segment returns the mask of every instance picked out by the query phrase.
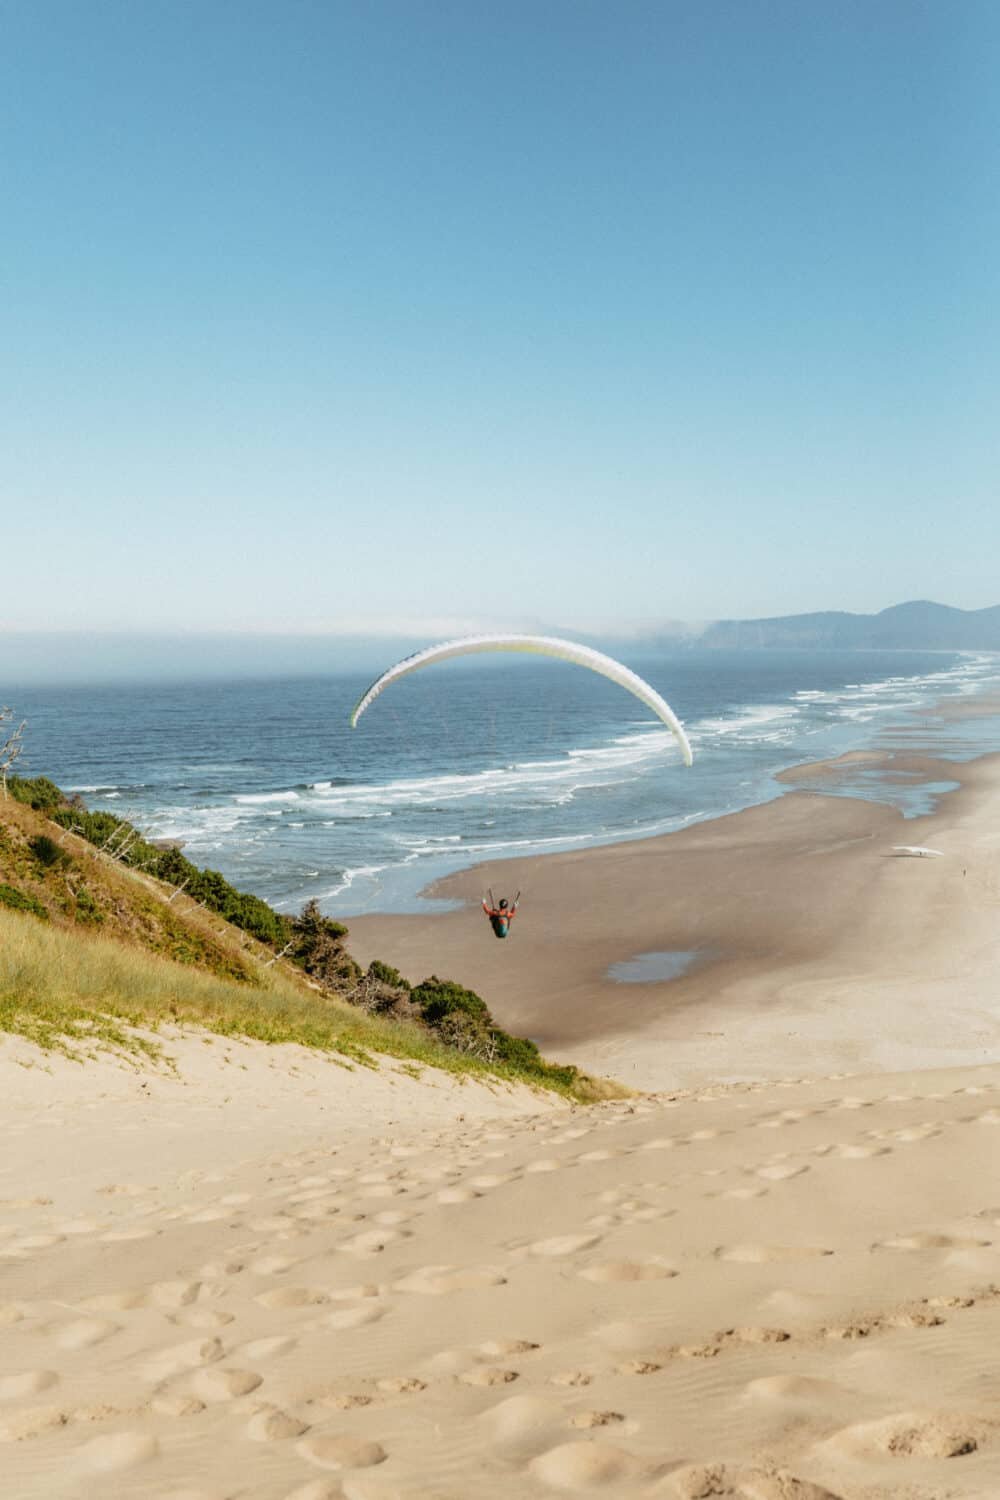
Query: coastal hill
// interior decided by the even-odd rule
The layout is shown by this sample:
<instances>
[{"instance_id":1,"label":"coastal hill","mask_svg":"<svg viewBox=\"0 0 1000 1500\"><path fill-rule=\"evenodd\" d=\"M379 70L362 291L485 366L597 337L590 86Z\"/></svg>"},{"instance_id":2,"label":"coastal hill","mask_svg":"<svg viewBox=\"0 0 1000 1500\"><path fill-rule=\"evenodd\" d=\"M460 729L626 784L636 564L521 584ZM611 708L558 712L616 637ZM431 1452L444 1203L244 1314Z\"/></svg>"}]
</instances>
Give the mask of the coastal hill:
<instances>
[{"instance_id":1,"label":"coastal hill","mask_svg":"<svg viewBox=\"0 0 1000 1500\"><path fill-rule=\"evenodd\" d=\"M1000 605L971 612L921 599L891 606L874 615L829 611L751 620L719 620L709 625L694 644L704 648L816 647L837 648L1000 650Z\"/></svg>"},{"instance_id":2,"label":"coastal hill","mask_svg":"<svg viewBox=\"0 0 1000 1500\"><path fill-rule=\"evenodd\" d=\"M308 904L297 918L277 913L258 897L236 890L217 872L196 868L172 845L152 845L127 820L88 811L79 798L68 799L50 780L12 777L0 797L0 1031L70 1055L92 1048L155 1058L164 1052L155 1034L177 1026L261 1041L294 1043L374 1067L376 1056L400 1058L406 1065L547 1089L578 1099L622 1093L615 1085L594 1083L576 1070L547 1062L534 1044L497 1026L485 1002L471 990L434 974L413 984L391 966L375 960L362 969L345 946L349 931Z\"/></svg>"}]
</instances>

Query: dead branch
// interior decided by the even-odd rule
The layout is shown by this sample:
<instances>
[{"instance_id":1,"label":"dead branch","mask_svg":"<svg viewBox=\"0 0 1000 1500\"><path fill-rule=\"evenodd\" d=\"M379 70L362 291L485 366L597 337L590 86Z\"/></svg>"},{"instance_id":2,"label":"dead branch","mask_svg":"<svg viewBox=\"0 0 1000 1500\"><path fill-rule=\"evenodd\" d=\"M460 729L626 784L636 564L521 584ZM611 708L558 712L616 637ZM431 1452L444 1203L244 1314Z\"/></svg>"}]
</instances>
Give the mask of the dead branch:
<instances>
[{"instance_id":1,"label":"dead branch","mask_svg":"<svg viewBox=\"0 0 1000 1500\"><path fill-rule=\"evenodd\" d=\"M0 786L4 800L8 795L7 784L8 776L17 760L23 751L23 735L28 722L24 720L9 732L0 749ZM13 708L4 705L0 710L0 726L13 722Z\"/></svg>"}]
</instances>

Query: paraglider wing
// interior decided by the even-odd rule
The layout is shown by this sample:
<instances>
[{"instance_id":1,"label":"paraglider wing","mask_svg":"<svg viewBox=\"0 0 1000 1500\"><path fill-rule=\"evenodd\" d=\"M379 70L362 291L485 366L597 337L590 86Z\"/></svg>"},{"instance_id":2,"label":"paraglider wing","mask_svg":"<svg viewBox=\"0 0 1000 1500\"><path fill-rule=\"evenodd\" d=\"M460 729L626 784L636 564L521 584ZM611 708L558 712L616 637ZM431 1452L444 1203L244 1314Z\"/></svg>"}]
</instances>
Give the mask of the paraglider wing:
<instances>
[{"instance_id":1,"label":"paraglider wing","mask_svg":"<svg viewBox=\"0 0 1000 1500\"><path fill-rule=\"evenodd\" d=\"M621 663L591 647L553 637L522 635L480 635L449 641L425 649L402 660L381 675L368 689L354 708L350 722L355 728L361 716L379 694L391 683L425 666L464 655L489 652L519 652L549 656L582 666L599 673L632 693L658 716L676 738L686 765L692 764L692 751L683 727L670 707L651 685Z\"/></svg>"}]
</instances>

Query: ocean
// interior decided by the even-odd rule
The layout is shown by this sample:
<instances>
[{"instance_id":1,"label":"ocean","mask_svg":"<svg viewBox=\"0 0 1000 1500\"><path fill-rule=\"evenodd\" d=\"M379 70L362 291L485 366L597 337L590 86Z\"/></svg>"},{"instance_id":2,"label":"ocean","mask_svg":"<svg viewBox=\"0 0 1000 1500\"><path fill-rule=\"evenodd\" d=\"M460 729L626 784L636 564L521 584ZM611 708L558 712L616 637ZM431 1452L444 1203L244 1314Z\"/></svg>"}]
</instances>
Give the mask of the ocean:
<instances>
[{"instance_id":1,"label":"ocean","mask_svg":"<svg viewBox=\"0 0 1000 1500\"><path fill-rule=\"evenodd\" d=\"M91 806L125 815L153 837L181 840L188 857L290 912L314 896L331 915L443 909L448 903L421 900L420 890L441 874L485 859L510 858L512 888L518 884L517 861L529 855L657 834L780 796L785 789L774 777L785 768L859 748L918 747L961 760L1000 747L1000 719L976 716L961 722L927 717L927 708L941 698L964 699L1000 689L1000 657L985 653L680 650L627 661L662 693L687 726L696 761L686 770L670 734L630 695L590 672L560 663L517 657L479 658L426 670L392 686L351 731L347 717L370 675L0 690L28 722L21 773L48 776ZM891 801L909 816L924 812L952 782L885 781L863 766L837 792Z\"/></svg>"}]
</instances>

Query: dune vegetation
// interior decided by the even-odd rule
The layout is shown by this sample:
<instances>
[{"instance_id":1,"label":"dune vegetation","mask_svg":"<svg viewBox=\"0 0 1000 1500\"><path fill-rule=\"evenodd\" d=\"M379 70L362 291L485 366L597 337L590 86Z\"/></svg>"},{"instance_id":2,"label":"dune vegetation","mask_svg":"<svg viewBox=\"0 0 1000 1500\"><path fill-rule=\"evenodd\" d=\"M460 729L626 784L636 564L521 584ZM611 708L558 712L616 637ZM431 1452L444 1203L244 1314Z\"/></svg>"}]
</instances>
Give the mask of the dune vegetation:
<instances>
[{"instance_id":1,"label":"dune vegetation","mask_svg":"<svg viewBox=\"0 0 1000 1500\"><path fill-rule=\"evenodd\" d=\"M336 1054L350 1064L373 1063L377 1053L460 1074L522 1082L586 1100L618 1091L543 1058L534 1044L498 1028L484 1000L459 984L433 976L413 985L393 967L375 961L363 972L347 948L348 928L323 916L312 902L296 918L275 912L259 898L237 891L216 872L198 870L176 848L151 845L128 823L68 801L50 781L13 778L0 808L0 1029L81 1057L99 1047L150 1057L164 1055L156 1034L166 1027L199 1027L208 1032L274 1043L290 1042Z\"/></svg>"}]
</instances>

